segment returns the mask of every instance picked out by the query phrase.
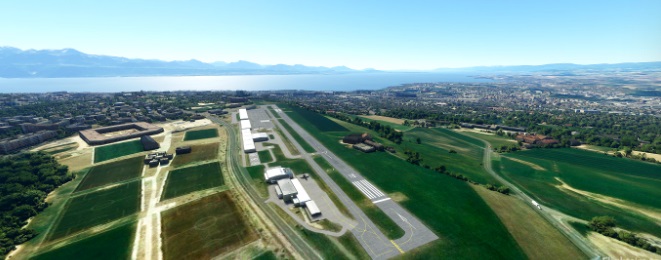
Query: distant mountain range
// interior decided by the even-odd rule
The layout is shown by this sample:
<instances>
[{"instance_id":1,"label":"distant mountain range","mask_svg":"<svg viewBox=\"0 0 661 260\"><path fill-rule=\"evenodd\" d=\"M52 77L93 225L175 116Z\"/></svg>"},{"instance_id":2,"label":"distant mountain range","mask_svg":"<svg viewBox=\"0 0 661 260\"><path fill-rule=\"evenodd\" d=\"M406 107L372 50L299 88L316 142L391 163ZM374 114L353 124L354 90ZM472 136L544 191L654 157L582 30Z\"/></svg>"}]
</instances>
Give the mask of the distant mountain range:
<instances>
[{"instance_id":1,"label":"distant mountain range","mask_svg":"<svg viewBox=\"0 0 661 260\"><path fill-rule=\"evenodd\" d=\"M335 67L316 67L300 65L287 65L283 64L271 65L262 65L246 61L205 63L197 60L177 61L170 61L135 59L111 56L86 54L74 49L48 50L23 50L11 47L0 47L0 77L9 78L54 78L77 77L103 77L126 76L182 76L205 75L276 75L299 74L327 74L361 72L343 66Z\"/></svg>"},{"instance_id":2,"label":"distant mountain range","mask_svg":"<svg viewBox=\"0 0 661 260\"><path fill-rule=\"evenodd\" d=\"M170 61L134 59L112 56L85 54L74 49L48 50L23 50L11 47L0 47L0 78L44 78L142 76L192 76L203 75L207 76L222 75L278 75L301 74L338 74L347 73L380 72L372 69L356 70L344 66L332 67L319 67L300 65L263 65L247 61L206 63L197 60L177 61ZM572 71L636 71L653 69L657 70L661 69L661 62L639 62L635 63L601 64L583 65L566 63L541 65L505 66L487 66L449 69L445 68L433 70L428 72L491 73L510 73L551 72L572 75Z\"/></svg>"},{"instance_id":3,"label":"distant mountain range","mask_svg":"<svg viewBox=\"0 0 661 260\"><path fill-rule=\"evenodd\" d=\"M492 73L517 73L540 72L560 72L583 71L629 71L652 70L661 70L661 62L632 62L628 63L600 64L589 64L585 65L568 63L546 64L542 65L529 65L507 66L485 66L461 68L452 68L454 69L442 68L436 69L437 72L469 72Z\"/></svg>"}]
</instances>

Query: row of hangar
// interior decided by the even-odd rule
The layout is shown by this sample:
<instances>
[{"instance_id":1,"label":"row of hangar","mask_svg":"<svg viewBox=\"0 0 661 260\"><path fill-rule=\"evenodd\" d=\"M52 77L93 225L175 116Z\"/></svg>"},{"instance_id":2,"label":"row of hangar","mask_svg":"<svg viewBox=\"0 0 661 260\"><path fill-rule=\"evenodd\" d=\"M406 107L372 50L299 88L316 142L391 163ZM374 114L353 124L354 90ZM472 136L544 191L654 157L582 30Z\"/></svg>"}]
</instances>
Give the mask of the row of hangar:
<instances>
[{"instance_id":1,"label":"row of hangar","mask_svg":"<svg viewBox=\"0 0 661 260\"><path fill-rule=\"evenodd\" d=\"M243 149L245 153L251 153L256 152L255 142L267 141L269 136L265 133L252 133L251 131L252 127L249 119L248 114L246 109L239 109L240 129L241 127Z\"/></svg>"}]
</instances>

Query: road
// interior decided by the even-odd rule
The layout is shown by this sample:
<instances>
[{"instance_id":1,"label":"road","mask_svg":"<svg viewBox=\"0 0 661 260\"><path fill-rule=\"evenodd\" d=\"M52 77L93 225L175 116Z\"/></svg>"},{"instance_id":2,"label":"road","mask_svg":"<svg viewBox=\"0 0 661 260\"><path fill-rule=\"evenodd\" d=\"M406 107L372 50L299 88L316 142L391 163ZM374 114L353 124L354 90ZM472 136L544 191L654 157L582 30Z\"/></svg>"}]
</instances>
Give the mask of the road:
<instances>
[{"instance_id":1,"label":"road","mask_svg":"<svg viewBox=\"0 0 661 260\"><path fill-rule=\"evenodd\" d=\"M243 151L240 146L240 142L236 134L233 126L223 121L216 117L207 114L206 117L215 123L224 126L228 134L228 146L227 150L226 163L231 174L237 178L242 187L260 209L273 223L280 232L288 239L290 243L304 259L323 259L307 242L304 238L303 238L290 226L279 217L272 207L263 202L257 191L253 189L249 179L247 179L248 173L240 164L241 160L239 156Z\"/></svg>"},{"instance_id":2,"label":"road","mask_svg":"<svg viewBox=\"0 0 661 260\"><path fill-rule=\"evenodd\" d=\"M566 223L559 220L552 216L552 214L560 215L561 213L542 205L541 204L542 210L539 209L532 204L532 198L520 190L519 188L503 178L494 171L492 167L491 155L492 153L491 149L489 149L490 145L487 141L480 139L485 144L483 160L484 169L501 183L509 187L513 192L513 196L523 200L525 204L526 204L532 208L563 234L583 252L591 259L602 258L607 254L603 254L592 245L577 231Z\"/></svg>"},{"instance_id":3,"label":"road","mask_svg":"<svg viewBox=\"0 0 661 260\"><path fill-rule=\"evenodd\" d=\"M359 224L352 229L352 233L356 236L361 244L373 259L385 259L393 257L438 239L435 234L415 217L372 184L313 137L286 114L276 107L276 111L282 119L308 143L314 148L316 153L325 157L329 163L397 224L406 233L400 238L393 241L389 240L362 211L327 174L300 145L282 125L277 119L274 122L301 153L302 158L306 160L349 210ZM265 107L260 107L270 113Z\"/></svg>"}]
</instances>

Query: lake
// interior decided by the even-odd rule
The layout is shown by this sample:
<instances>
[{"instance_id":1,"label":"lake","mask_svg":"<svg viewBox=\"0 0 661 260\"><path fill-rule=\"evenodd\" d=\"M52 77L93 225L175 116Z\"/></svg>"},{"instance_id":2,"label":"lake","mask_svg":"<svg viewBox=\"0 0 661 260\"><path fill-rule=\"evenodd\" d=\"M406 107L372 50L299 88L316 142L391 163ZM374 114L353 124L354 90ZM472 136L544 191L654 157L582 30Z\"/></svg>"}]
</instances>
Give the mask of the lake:
<instances>
[{"instance_id":1,"label":"lake","mask_svg":"<svg viewBox=\"0 0 661 260\"><path fill-rule=\"evenodd\" d=\"M447 82L462 82L466 83L485 82L491 82L491 80L474 78L475 75L452 73L398 72L382 73L358 73L325 75L321 74L291 75L243 75L221 76L166 76L144 77L103 77L81 78L0 78L0 93L26 93L63 91L74 92L104 92L143 91L209 90L308 90L331 91L373 90L410 83Z\"/></svg>"}]
</instances>

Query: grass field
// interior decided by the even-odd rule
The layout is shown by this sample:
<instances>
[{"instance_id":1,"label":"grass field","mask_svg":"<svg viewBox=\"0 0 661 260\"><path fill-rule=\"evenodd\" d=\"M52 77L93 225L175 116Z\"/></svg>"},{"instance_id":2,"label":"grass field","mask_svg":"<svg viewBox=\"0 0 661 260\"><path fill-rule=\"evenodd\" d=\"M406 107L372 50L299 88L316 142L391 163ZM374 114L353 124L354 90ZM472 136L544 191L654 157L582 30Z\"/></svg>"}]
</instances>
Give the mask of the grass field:
<instances>
[{"instance_id":1,"label":"grass field","mask_svg":"<svg viewBox=\"0 0 661 260\"><path fill-rule=\"evenodd\" d=\"M85 176L78 186L75 191L76 192L92 188L104 186L113 183L127 180L140 177L143 169L143 157L139 156L134 157L102 165L93 166Z\"/></svg>"},{"instance_id":2,"label":"grass field","mask_svg":"<svg viewBox=\"0 0 661 260\"><path fill-rule=\"evenodd\" d=\"M164 259L210 259L222 253L231 251L257 239L257 235L244 218L239 208L232 199L229 192L220 192L163 212L162 219L163 255Z\"/></svg>"},{"instance_id":3,"label":"grass field","mask_svg":"<svg viewBox=\"0 0 661 260\"><path fill-rule=\"evenodd\" d=\"M492 147L499 148L497 147L505 146L509 146L514 145L518 146L518 143L514 140L507 137L505 137L499 136L494 134L480 133L469 131L461 131L459 133L475 138L484 140L490 143Z\"/></svg>"},{"instance_id":4,"label":"grass field","mask_svg":"<svg viewBox=\"0 0 661 260\"><path fill-rule=\"evenodd\" d=\"M295 131L292 128L285 120L281 119L279 119L279 121L286 130L286 131L290 133L297 143L302 147L304 151L310 153L315 152L314 148L310 145Z\"/></svg>"},{"instance_id":5,"label":"grass field","mask_svg":"<svg viewBox=\"0 0 661 260\"><path fill-rule=\"evenodd\" d=\"M280 107L285 108L295 113L306 120L311 123L311 125L319 131L326 132L343 131L347 131L347 129L333 121L325 117L321 116L317 113L310 111L297 107L291 107L284 105L279 105Z\"/></svg>"},{"instance_id":6,"label":"grass field","mask_svg":"<svg viewBox=\"0 0 661 260\"><path fill-rule=\"evenodd\" d=\"M282 117L273 109L273 106L268 106L268 108L271 112L274 117L279 119L280 118Z\"/></svg>"},{"instance_id":7,"label":"grass field","mask_svg":"<svg viewBox=\"0 0 661 260\"><path fill-rule=\"evenodd\" d=\"M300 152L293 144L284 134L282 130L278 127L276 126L274 129L285 145L292 155L300 155Z\"/></svg>"},{"instance_id":8,"label":"grass field","mask_svg":"<svg viewBox=\"0 0 661 260\"><path fill-rule=\"evenodd\" d=\"M423 159L422 163L434 168L444 164L449 171L462 174L466 176L470 179L482 184L491 183L497 184L499 182L484 170L482 166L484 144L479 141L444 128L416 128L406 132L405 139L408 140L419 138L421 139L421 144L411 141L403 142L401 146L409 148L420 153ZM450 153L451 149L458 153Z\"/></svg>"},{"instance_id":9,"label":"grass field","mask_svg":"<svg viewBox=\"0 0 661 260\"><path fill-rule=\"evenodd\" d=\"M400 203L435 232L441 238L427 246L408 252L405 257L425 259L432 258L482 258L487 256L491 258L520 259L526 258L525 254L496 215L475 191L465 182L410 164L399 158L383 152L367 154L347 148L338 142L347 132L321 132L314 125L313 121L299 115L293 110L287 114L328 148L377 186L387 193L402 192L409 199ZM446 135L479 146L484 144L472 138L449 131ZM337 121L336 123L355 132L368 132L367 129ZM401 151L402 147L383 141L387 145L394 145ZM316 117L324 117L316 113Z\"/></svg>"},{"instance_id":10,"label":"grass field","mask_svg":"<svg viewBox=\"0 0 661 260\"><path fill-rule=\"evenodd\" d=\"M406 126L402 124L403 120L399 119L389 118L378 116L369 116L361 115L357 117L360 117L364 122L368 122L375 121L381 124L382 125L386 125L396 130L403 131L407 131L414 128L415 127L410 126Z\"/></svg>"},{"instance_id":11,"label":"grass field","mask_svg":"<svg viewBox=\"0 0 661 260\"><path fill-rule=\"evenodd\" d=\"M268 196L268 186L265 181L264 178L264 169L265 169L264 165L255 165L257 166L246 167L246 169L251 178L251 182L253 186L259 192L260 196L264 198Z\"/></svg>"},{"instance_id":12,"label":"grass field","mask_svg":"<svg viewBox=\"0 0 661 260\"><path fill-rule=\"evenodd\" d=\"M526 151L522 151L503 156L495 169L506 178L514 182L541 203L570 215L586 220L599 215L606 215L613 216L618 222L618 226L638 232L646 232L661 237L661 228L658 224L658 218L661 214L661 200L651 198L661 198L661 166L623 158L617 158L599 153L575 149L566 148L564 149L537 149Z\"/></svg>"},{"instance_id":13,"label":"grass field","mask_svg":"<svg viewBox=\"0 0 661 260\"><path fill-rule=\"evenodd\" d=\"M62 212L60 217L48 236L48 240L52 240L70 235L84 229L109 222L135 213L140 210L140 201L141 181L134 181L119 186L70 198Z\"/></svg>"},{"instance_id":14,"label":"grass field","mask_svg":"<svg viewBox=\"0 0 661 260\"><path fill-rule=\"evenodd\" d=\"M136 229L135 223L131 223L115 228L93 236L44 253L30 258L36 260L46 260L59 259L63 260L70 259L94 259L103 260L130 259L131 255L131 247Z\"/></svg>"},{"instance_id":15,"label":"grass field","mask_svg":"<svg viewBox=\"0 0 661 260\"><path fill-rule=\"evenodd\" d=\"M576 246L554 227L524 202L514 197L490 191L479 186L472 186L495 212L503 223L519 244L530 259L585 259L586 257Z\"/></svg>"},{"instance_id":16,"label":"grass field","mask_svg":"<svg viewBox=\"0 0 661 260\"><path fill-rule=\"evenodd\" d=\"M217 159L218 155L219 143L208 143L210 144L191 145L191 149L192 149L191 153L187 154L176 155L171 164L173 168L174 167L180 167L190 163Z\"/></svg>"},{"instance_id":17,"label":"grass field","mask_svg":"<svg viewBox=\"0 0 661 260\"><path fill-rule=\"evenodd\" d=\"M214 162L212 163L204 164L190 167L182 168L169 172L166 181L162 197L162 200L164 200L180 196L193 192L207 189L219 186L224 185L224 180L221 171L219 162Z\"/></svg>"},{"instance_id":18,"label":"grass field","mask_svg":"<svg viewBox=\"0 0 661 260\"><path fill-rule=\"evenodd\" d=\"M143 148L142 144L139 139L133 141L125 142L108 145L96 147L94 151L94 163L97 163L127 155L142 152Z\"/></svg>"},{"instance_id":19,"label":"grass field","mask_svg":"<svg viewBox=\"0 0 661 260\"><path fill-rule=\"evenodd\" d=\"M267 150L261 150L263 151L258 151L258 156L260 160L261 163L267 163L272 161L273 159L270 152Z\"/></svg>"},{"instance_id":20,"label":"grass field","mask_svg":"<svg viewBox=\"0 0 661 260\"><path fill-rule=\"evenodd\" d=\"M215 128L210 128L212 129L194 130L185 132L184 141L189 141L203 139L210 138L214 138L219 136L218 134L218 130Z\"/></svg>"}]
</instances>

